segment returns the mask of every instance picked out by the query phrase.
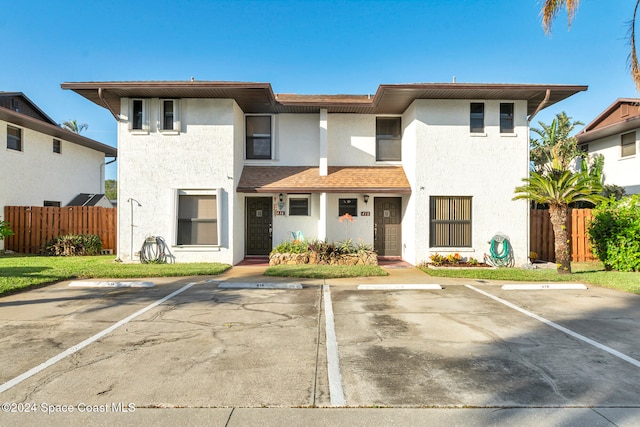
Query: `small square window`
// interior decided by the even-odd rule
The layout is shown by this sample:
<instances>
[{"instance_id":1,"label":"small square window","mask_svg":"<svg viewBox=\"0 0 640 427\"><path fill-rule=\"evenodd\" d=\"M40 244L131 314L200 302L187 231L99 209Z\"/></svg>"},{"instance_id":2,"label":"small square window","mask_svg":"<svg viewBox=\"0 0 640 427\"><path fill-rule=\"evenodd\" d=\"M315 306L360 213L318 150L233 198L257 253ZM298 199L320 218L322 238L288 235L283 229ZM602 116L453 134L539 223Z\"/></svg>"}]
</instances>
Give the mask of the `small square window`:
<instances>
[{"instance_id":1,"label":"small square window","mask_svg":"<svg viewBox=\"0 0 640 427\"><path fill-rule=\"evenodd\" d=\"M289 195L288 199L289 203L289 216L309 216L309 197L305 196Z\"/></svg>"},{"instance_id":2,"label":"small square window","mask_svg":"<svg viewBox=\"0 0 640 427\"><path fill-rule=\"evenodd\" d=\"M357 216L357 198L340 198L339 201L339 216L342 216L348 213L352 216Z\"/></svg>"},{"instance_id":3,"label":"small square window","mask_svg":"<svg viewBox=\"0 0 640 427\"><path fill-rule=\"evenodd\" d=\"M500 133L514 133L514 103L500 103Z\"/></svg>"},{"instance_id":4,"label":"small square window","mask_svg":"<svg viewBox=\"0 0 640 427\"><path fill-rule=\"evenodd\" d=\"M246 116L246 159L264 159L268 160L272 158L272 139L271 116Z\"/></svg>"},{"instance_id":5,"label":"small square window","mask_svg":"<svg viewBox=\"0 0 640 427\"><path fill-rule=\"evenodd\" d=\"M621 135L621 157L632 156L636 154L636 132L631 132Z\"/></svg>"},{"instance_id":6,"label":"small square window","mask_svg":"<svg viewBox=\"0 0 640 427\"><path fill-rule=\"evenodd\" d=\"M53 139L53 153L57 153L60 154L61 152L61 141L57 139Z\"/></svg>"},{"instance_id":7,"label":"small square window","mask_svg":"<svg viewBox=\"0 0 640 427\"><path fill-rule=\"evenodd\" d=\"M22 151L22 129L7 125L7 149L15 150L18 151Z\"/></svg>"},{"instance_id":8,"label":"small square window","mask_svg":"<svg viewBox=\"0 0 640 427\"><path fill-rule=\"evenodd\" d=\"M470 103L470 133L484 133L484 103Z\"/></svg>"}]
</instances>

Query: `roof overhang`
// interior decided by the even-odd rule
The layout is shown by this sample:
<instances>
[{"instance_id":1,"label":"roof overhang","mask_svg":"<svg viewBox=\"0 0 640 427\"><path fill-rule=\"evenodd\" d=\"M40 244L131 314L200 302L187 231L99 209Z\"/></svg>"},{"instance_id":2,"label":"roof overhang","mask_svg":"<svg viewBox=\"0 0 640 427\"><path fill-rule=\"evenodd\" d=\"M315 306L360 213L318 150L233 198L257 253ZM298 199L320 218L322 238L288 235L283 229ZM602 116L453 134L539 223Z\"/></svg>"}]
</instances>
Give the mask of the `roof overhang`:
<instances>
[{"instance_id":1,"label":"roof overhang","mask_svg":"<svg viewBox=\"0 0 640 427\"><path fill-rule=\"evenodd\" d=\"M320 176L319 167L309 166L245 166L238 184L237 191L243 193L377 193L410 194L411 188L402 166L353 167L340 167L334 166L328 168L328 175Z\"/></svg>"},{"instance_id":2,"label":"roof overhang","mask_svg":"<svg viewBox=\"0 0 640 427\"><path fill-rule=\"evenodd\" d=\"M325 108L330 113L387 114L401 114L417 99L527 100L527 116L532 115L542 105L546 108L579 92L587 90L588 86L576 85L441 83L385 84L379 86L374 96L366 95L316 95L274 94L270 83L202 81L147 81L137 82L69 82L61 84L62 89L71 90L102 107L109 109L116 116L120 109L121 98L211 98L234 99L245 113L316 113Z\"/></svg>"},{"instance_id":3,"label":"roof overhang","mask_svg":"<svg viewBox=\"0 0 640 427\"><path fill-rule=\"evenodd\" d=\"M0 107L0 119L13 124L30 129L82 146L96 150L104 153L106 157L117 157L117 149L113 147L85 137L67 130L60 127L26 115L14 111L6 108Z\"/></svg>"}]
</instances>

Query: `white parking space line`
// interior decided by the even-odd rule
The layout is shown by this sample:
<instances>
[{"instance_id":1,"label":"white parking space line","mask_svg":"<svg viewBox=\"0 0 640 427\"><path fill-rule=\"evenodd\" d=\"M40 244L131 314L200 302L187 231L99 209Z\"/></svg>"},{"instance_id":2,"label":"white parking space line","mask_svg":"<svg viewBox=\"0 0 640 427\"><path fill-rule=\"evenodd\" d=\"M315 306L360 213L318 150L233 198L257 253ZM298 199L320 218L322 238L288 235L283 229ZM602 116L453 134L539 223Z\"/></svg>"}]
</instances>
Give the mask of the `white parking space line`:
<instances>
[{"instance_id":1,"label":"white parking space line","mask_svg":"<svg viewBox=\"0 0 640 427\"><path fill-rule=\"evenodd\" d=\"M218 288L241 289L303 289L302 284L298 283L249 283L223 282L218 285Z\"/></svg>"},{"instance_id":2,"label":"white parking space line","mask_svg":"<svg viewBox=\"0 0 640 427\"><path fill-rule=\"evenodd\" d=\"M437 284L361 284L356 288L359 290L440 290L442 289L441 285Z\"/></svg>"},{"instance_id":3,"label":"white parking space line","mask_svg":"<svg viewBox=\"0 0 640 427\"><path fill-rule=\"evenodd\" d=\"M123 281L77 281L69 283L68 287L86 287L109 288L134 287L153 287L156 285L152 282L144 281L121 282Z\"/></svg>"},{"instance_id":4,"label":"white parking space line","mask_svg":"<svg viewBox=\"0 0 640 427\"><path fill-rule=\"evenodd\" d=\"M630 357L616 350L575 332L558 324L540 316L523 309L510 302L479 289L471 285L465 285L466 287L490 298L515 310L573 337L611 354L637 367L640 367L640 361Z\"/></svg>"},{"instance_id":5,"label":"white parking space line","mask_svg":"<svg viewBox=\"0 0 640 427\"><path fill-rule=\"evenodd\" d=\"M326 342L327 356L328 378L329 383L330 401L332 406L345 406L346 404L339 364L338 349L334 323L334 316L329 285L323 285L323 301L325 309Z\"/></svg>"},{"instance_id":6,"label":"white parking space line","mask_svg":"<svg viewBox=\"0 0 640 427\"><path fill-rule=\"evenodd\" d=\"M555 284L535 283L530 284L506 284L502 286L502 289L507 290L584 290L589 289L583 284L579 284L561 283Z\"/></svg>"},{"instance_id":7,"label":"white parking space line","mask_svg":"<svg viewBox=\"0 0 640 427\"><path fill-rule=\"evenodd\" d=\"M139 316L161 304L173 297L185 291L196 283L192 282L175 291L161 299L158 300L107 328L80 343L75 345L22 374L8 381L0 386L0 393L1 393L13 387L23 381L51 366L63 359L86 347L96 341Z\"/></svg>"}]
</instances>

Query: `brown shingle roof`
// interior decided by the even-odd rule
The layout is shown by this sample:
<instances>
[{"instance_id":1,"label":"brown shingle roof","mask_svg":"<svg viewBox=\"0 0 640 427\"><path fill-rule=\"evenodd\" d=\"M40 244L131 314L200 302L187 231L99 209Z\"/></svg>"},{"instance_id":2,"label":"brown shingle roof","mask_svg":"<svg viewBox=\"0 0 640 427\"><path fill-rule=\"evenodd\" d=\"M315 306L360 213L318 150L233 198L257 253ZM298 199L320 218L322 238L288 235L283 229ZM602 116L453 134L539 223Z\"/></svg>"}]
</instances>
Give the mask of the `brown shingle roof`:
<instances>
[{"instance_id":1,"label":"brown shingle roof","mask_svg":"<svg viewBox=\"0 0 640 427\"><path fill-rule=\"evenodd\" d=\"M369 192L410 194L412 189L401 166L353 167L328 167L328 176L320 176L318 167L310 166L245 166L238 185L237 191L247 193L272 193L276 192L293 193L317 193L321 192L336 193Z\"/></svg>"}]
</instances>

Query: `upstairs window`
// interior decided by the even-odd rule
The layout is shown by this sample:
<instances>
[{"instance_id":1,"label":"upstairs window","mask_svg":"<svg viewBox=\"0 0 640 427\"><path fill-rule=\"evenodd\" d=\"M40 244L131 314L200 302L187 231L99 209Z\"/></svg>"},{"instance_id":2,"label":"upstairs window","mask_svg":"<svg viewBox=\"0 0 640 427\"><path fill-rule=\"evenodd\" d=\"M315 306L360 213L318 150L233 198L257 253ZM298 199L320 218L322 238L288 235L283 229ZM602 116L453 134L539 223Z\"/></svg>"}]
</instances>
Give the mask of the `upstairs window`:
<instances>
[{"instance_id":1,"label":"upstairs window","mask_svg":"<svg viewBox=\"0 0 640 427\"><path fill-rule=\"evenodd\" d=\"M159 129L164 131L179 130L178 115L178 100L160 100L160 108Z\"/></svg>"},{"instance_id":2,"label":"upstairs window","mask_svg":"<svg viewBox=\"0 0 640 427\"><path fill-rule=\"evenodd\" d=\"M357 216L357 198L341 198L338 205L339 209L339 216L342 216L348 213L352 216Z\"/></svg>"},{"instance_id":3,"label":"upstairs window","mask_svg":"<svg viewBox=\"0 0 640 427\"><path fill-rule=\"evenodd\" d=\"M472 198L465 196L432 196L430 199L430 247L471 247L472 243Z\"/></svg>"},{"instance_id":4,"label":"upstairs window","mask_svg":"<svg viewBox=\"0 0 640 427\"><path fill-rule=\"evenodd\" d=\"M376 120L376 161L401 161L401 117L378 117Z\"/></svg>"},{"instance_id":5,"label":"upstairs window","mask_svg":"<svg viewBox=\"0 0 640 427\"><path fill-rule=\"evenodd\" d=\"M53 139L52 149L54 154L55 153L60 154L61 152L61 141L57 139Z\"/></svg>"},{"instance_id":6,"label":"upstairs window","mask_svg":"<svg viewBox=\"0 0 640 427\"><path fill-rule=\"evenodd\" d=\"M7 149L15 150L18 151L22 151L22 129L7 125Z\"/></svg>"},{"instance_id":7,"label":"upstairs window","mask_svg":"<svg viewBox=\"0 0 640 427\"><path fill-rule=\"evenodd\" d=\"M272 123L271 116L246 116L246 159L264 159L268 160L272 158Z\"/></svg>"},{"instance_id":8,"label":"upstairs window","mask_svg":"<svg viewBox=\"0 0 640 427\"><path fill-rule=\"evenodd\" d=\"M514 133L514 103L500 103L500 133Z\"/></svg>"},{"instance_id":9,"label":"upstairs window","mask_svg":"<svg viewBox=\"0 0 640 427\"><path fill-rule=\"evenodd\" d=\"M636 154L636 132L631 132L621 135L621 157L632 156Z\"/></svg>"},{"instance_id":10,"label":"upstairs window","mask_svg":"<svg viewBox=\"0 0 640 427\"><path fill-rule=\"evenodd\" d=\"M145 120L144 101L140 99L134 99L131 103L131 109L130 126L132 130L142 130L144 125Z\"/></svg>"},{"instance_id":11,"label":"upstairs window","mask_svg":"<svg viewBox=\"0 0 640 427\"><path fill-rule=\"evenodd\" d=\"M470 103L470 133L484 133L484 103Z\"/></svg>"},{"instance_id":12,"label":"upstairs window","mask_svg":"<svg viewBox=\"0 0 640 427\"><path fill-rule=\"evenodd\" d=\"M43 206L46 207L61 207L61 203L58 201L49 201L45 200L43 203Z\"/></svg>"}]
</instances>

